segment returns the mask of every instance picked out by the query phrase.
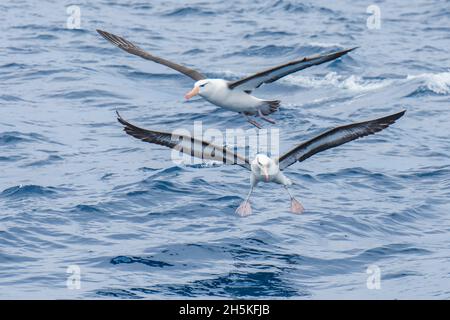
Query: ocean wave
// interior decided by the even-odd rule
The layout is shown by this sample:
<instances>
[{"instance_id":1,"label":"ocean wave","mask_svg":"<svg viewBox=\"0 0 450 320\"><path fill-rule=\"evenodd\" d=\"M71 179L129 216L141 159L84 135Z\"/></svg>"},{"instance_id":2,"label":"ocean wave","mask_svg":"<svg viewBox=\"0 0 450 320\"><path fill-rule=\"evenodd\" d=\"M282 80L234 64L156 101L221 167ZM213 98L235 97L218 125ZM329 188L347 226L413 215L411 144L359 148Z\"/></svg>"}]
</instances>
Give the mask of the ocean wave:
<instances>
[{"instance_id":1,"label":"ocean wave","mask_svg":"<svg viewBox=\"0 0 450 320\"><path fill-rule=\"evenodd\" d=\"M323 76L308 76L300 75L302 76L292 75L282 79L283 83L291 84L305 88L314 88L335 87L355 92L362 92L378 90L388 86L392 84L394 80L377 78L366 78L354 75L347 76L341 75L335 72L331 72Z\"/></svg>"},{"instance_id":2,"label":"ocean wave","mask_svg":"<svg viewBox=\"0 0 450 320\"><path fill-rule=\"evenodd\" d=\"M253 45L244 49L230 53L224 55L224 57L247 56L274 57L281 60L283 56L290 59L296 59L316 54L322 54L343 49L343 47L337 44L329 44L317 42L301 45L273 45L273 44L261 46L259 45Z\"/></svg>"},{"instance_id":3,"label":"ocean wave","mask_svg":"<svg viewBox=\"0 0 450 320\"><path fill-rule=\"evenodd\" d=\"M23 133L15 131L9 131L11 132L6 132L0 133L0 146L5 145L12 145L24 142L40 141L51 142L43 136L39 134L35 133Z\"/></svg>"},{"instance_id":4,"label":"ocean wave","mask_svg":"<svg viewBox=\"0 0 450 320\"><path fill-rule=\"evenodd\" d=\"M417 75L408 75L406 80L417 80L421 82L421 85L414 91L408 95L410 97L415 96L419 96L429 94L446 95L450 94L450 72L443 72L441 73L425 73Z\"/></svg>"},{"instance_id":5,"label":"ocean wave","mask_svg":"<svg viewBox=\"0 0 450 320\"><path fill-rule=\"evenodd\" d=\"M247 56L256 57L254 56L269 57L277 57L290 54L294 52L295 47L291 46L285 46L277 45L269 44L271 45L260 46L254 45L239 51L234 52L224 55L224 57Z\"/></svg>"},{"instance_id":6,"label":"ocean wave","mask_svg":"<svg viewBox=\"0 0 450 320\"><path fill-rule=\"evenodd\" d=\"M269 1L266 6L259 11L266 13L268 12L273 13L274 10L278 10L287 13L299 14L303 13L305 14L314 11L324 14L337 16L341 15L337 12L329 8L321 6L317 6L311 3L304 3L298 1L282 0L277 0L273 1Z\"/></svg>"},{"instance_id":7,"label":"ocean wave","mask_svg":"<svg viewBox=\"0 0 450 320\"><path fill-rule=\"evenodd\" d=\"M90 205L80 204L78 205L77 205L73 208L70 211L74 213L102 213L103 211L102 209L97 206L93 205Z\"/></svg>"},{"instance_id":8,"label":"ocean wave","mask_svg":"<svg viewBox=\"0 0 450 320\"><path fill-rule=\"evenodd\" d=\"M64 160L63 158L57 155L50 155L45 159L32 162L23 166L24 167L39 167L43 166L52 165L56 162L60 162Z\"/></svg>"},{"instance_id":9,"label":"ocean wave","mask_svg":"<svg viewBox=\"0 0 450 320\"><path fill-rule=\"evenodd\" d=\"M172 264L161 261L155 260L148 258L137 257L127 256L118 256L112 259L111 259L110 263L114 265L123 264L131 264L136 263L145 265L151 267L157 267L161 268L165 267L169 267L173 266Z\"/></svg>"},{"instance_id":10,"label":"ocean wave","mask_svg":"<svg viewBox=\"0 0 450 320\"><path fill-rule=\"evenodd\" d=\"M184 7L182 8L178 8L165 13L163 16L170 17L177 17L196 16L205 16L216 15L217 13L218 12L203 9L198 7Z\"/></svg>"},{"instance_id":11,"label":"ocean wave","mask_svg":"<svg viewBox=\"0 0 450 320\"><path fill-rule=\"evenodd\" d=\"M29 197L42 196L46 197L53 196L57 194L57 189L53 187L47 187L36 185L17 185L19 186L14 186L6 189L1 192L1 196L8 198L20 198Z\"/></svg>"},{"instance_id":12,"label":"ocean wave","mask_svg":"<svg viewBox=\"0 0 450 320\"><path fill-rule=\"evenodd\" d=\"M244 39L263 38L267 37L270 38L272 37L275 38L290 36L294 36L297 34L290 32L281 31L261 30L263 31L258 31L253 33L249 33L244 36Z\"/></svg>"}]
</instances>

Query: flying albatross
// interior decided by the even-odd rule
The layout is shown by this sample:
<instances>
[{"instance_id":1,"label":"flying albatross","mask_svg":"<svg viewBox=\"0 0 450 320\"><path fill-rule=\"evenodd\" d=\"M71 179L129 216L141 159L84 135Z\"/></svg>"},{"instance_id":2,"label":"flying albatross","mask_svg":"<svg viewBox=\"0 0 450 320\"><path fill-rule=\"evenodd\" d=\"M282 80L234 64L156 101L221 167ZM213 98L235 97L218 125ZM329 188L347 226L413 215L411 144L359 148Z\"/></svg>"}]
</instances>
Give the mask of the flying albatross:
<instances>
[{"instance_id":1,"label":"flying albatross","mask_svg":"<svg viewBox=\"0 0 450 320\"><path fill-rule=\"evenodd\" d=\"M193 137L180 135L174 135L170 133L143 129L125 121L117 111L118 121L124 126L124 130L127 134L143 141L168 147L198 158L218 161L228 164L238 165L251 171L250 180L251 189L242 204L235 211L241 216L251 215L252 211L249 200L255 186L260 182L273 182L284 186L291 199L291 211L298 214L302 213L304 209L300 202L293 197L288 188L292 183L290 179L286 177L282 171L297 162L302 162L315 154L365 136L373 134L386 128L404 115L406 109L400 112L376 119L337 127L324 132L296 146L278 158L271 158L264 154L257 154L252 161L234 151L222 146L215 145L207 141L200 140Z\"/></svg>"},{"instance_id":2,"label":"flying albatross","mask_svg":"<svg viewBox=\"0 0 450 320\"><path fill-rule=\"evenodd\" d=\"M185 95L186 100L198 95L211 103L218 106L231 111L237 112L245 116L248 122L259 128L263 127L258 122L248 116L258 116L262 119L270 123L276 123L271 119L266 116L278 110L280 104L280 100L267 100L257 98L251 94L253 90L264 84L268 84L295 72L336 59L355 49L356 48L347 49L331 53L306 57L277 66L262 71L235 81L229 81L222 79L209 79L198 71L162 58L153 55L145 51L133 43L119 36L101 30L97 30L98 33L113 44L127 52L166 66L175 70L191 78L196 81L192 90Z\"/></svg>"}]
</instances>

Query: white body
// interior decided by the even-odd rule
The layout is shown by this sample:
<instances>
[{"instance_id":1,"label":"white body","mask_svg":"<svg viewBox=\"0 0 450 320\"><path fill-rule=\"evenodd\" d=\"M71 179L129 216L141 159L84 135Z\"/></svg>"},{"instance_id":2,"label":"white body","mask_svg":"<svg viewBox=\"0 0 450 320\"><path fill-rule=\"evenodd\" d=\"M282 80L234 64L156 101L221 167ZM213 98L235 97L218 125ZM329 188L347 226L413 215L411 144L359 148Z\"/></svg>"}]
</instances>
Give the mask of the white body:
<instances>
[{"instance_id":1,"label":"white body","mask_svg":"<svg viewBox=\"0 0 450 320\"><path fill-rule=\"evenodd\" d=\"M284 186L288 186L292 184L291 180L286 177L280 170L278 164L272 159L262 154L258 154L252 162L251 165L251 174L250 181L252 187L256 186L259 182L273 182Z\"/></svg>"},{"instance_id":2,"label":"white body","mask_svg":"<svg viewBox=\"0 0 450 320\"><path fill-rule=\"evenodd\" d=\"M257 98L241 90L237 89L230 90L227 81L222 79L208 79L199 81L196 85L202 86L202 83L208 82L204 87L200 87L199 95L211 103L228 110L236 112L241 112L251 114L256 114L259 108L264 104L264 100Z\"/></svg>"},{"instance_id":3,"label":"white body","mask_svg":"<svg viewBox=\"0 0 450 320\"><path fill-rule=\"evenodd\" d=\"M236 210L236 213L242 216L246 216L251 215L252 211L249 199L255 186L261 181L264 182L271 182L283 185L291 198L291 212L298 214L302 213L304 209L300 202L293 197L289 191L288 186L292 184L291 180L289 179L280 171L278 163L274 160L263 154L258 154L251 163L251 188L246 198Z\"/></svg>"}]
</instances>

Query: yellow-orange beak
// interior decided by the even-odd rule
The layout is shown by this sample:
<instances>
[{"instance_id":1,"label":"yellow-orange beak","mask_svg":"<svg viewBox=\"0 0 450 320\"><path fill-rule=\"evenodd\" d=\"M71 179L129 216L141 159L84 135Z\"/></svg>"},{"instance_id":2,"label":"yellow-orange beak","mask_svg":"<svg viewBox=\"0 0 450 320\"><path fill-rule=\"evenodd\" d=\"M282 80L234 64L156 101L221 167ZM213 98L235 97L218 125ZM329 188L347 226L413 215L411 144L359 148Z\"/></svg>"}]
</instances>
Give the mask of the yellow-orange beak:
<instances>
[{"instance_id":1,"label":"yellow-orange beak","mask_svg":"<svg viewBox=\"0 0 450 320\"><path fill-rule=\"evenodd\" d=\"M192 90L187 93L186 92L185 99L187 100L197 95L198 95L200 90L198 86L195 86Z\"/></svg>"}]
</instances>

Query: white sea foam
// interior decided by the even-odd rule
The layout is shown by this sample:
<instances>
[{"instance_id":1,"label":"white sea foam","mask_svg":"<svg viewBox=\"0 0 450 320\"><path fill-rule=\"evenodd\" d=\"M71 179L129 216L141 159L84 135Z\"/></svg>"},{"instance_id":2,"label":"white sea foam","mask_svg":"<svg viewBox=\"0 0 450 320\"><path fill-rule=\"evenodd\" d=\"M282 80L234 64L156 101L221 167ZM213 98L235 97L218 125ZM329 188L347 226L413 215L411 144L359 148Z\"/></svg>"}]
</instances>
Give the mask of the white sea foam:
<instances>
[{"instance_id":1,"label":"white sea foam","mask_svg":"<svg viewBox=\"0 0 450 320\"><path fill-rule=\"evenodd\" d=\"M308 88L329 87L335 87L357 92L363 92L375 90L385 87L391 84L394 80L384 79L365 79L359 76L353 75L347 77L340 75L335 72L331 72L323 76L319 77L313 76L289 76L284 79L284 82Z\"/></svg>"},{"instance_id":2,"label":"white sea foam","mask_svg":"<svg viewBox=\"0 0 450 320\"><path fill-rule=\"evenodd\" d=\"M418 79L421 81L423 81L426 88L427 89L437 94L441 94L445 95L450 93L450 72L444 72L440 73L425 73L417 75L408 75L406 80L413 80Z\"/></svg>"},{"instance_id":3,"label":"white sea foam","mask_svg":"<svg viewBox=\"0 0 450 320\"><path fill-rule=\"evenodd\" d=\"M438 94L450 94L450 71L439 73L426 73L415 75L408 75L402 79L370 79L355 75L346 76L338 74L337 72L330 72L323 76L309 76L298 74L288 76L279 80L282 83L308 88L328 88L333 87L355 92L360 92L362 93L382 89L395 83L400 85L412 81L419 81L419 86ZM219 75L225 78L240 78L246 75L227 70L222 70Z\"/></svg>"}]
</instances>

